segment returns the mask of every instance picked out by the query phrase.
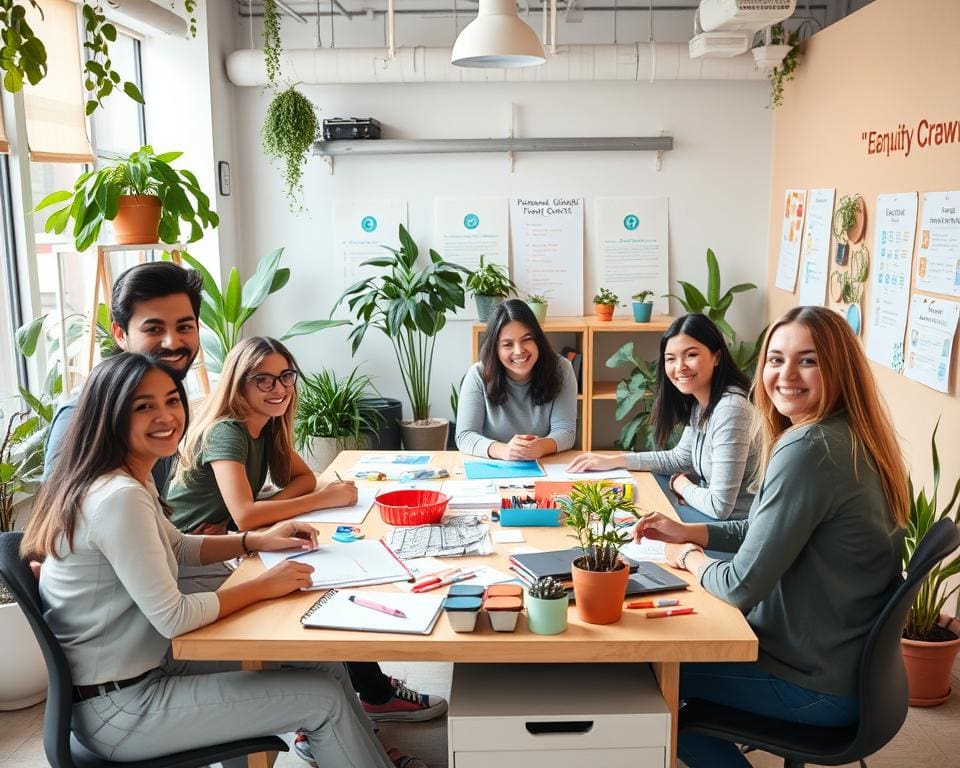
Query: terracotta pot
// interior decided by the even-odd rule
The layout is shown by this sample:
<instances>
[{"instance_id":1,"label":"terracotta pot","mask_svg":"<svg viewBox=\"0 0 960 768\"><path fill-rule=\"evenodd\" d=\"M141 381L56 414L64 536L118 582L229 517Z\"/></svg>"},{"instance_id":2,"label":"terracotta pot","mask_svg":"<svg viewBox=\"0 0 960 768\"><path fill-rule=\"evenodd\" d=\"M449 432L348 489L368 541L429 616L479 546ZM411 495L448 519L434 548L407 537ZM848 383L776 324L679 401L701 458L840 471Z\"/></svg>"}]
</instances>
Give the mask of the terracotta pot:
<instances>
[{"instance_id":1,"label":"terracotta pot","mask_svg":"<svg viewBox=\"0 0 960 768\"><path fill-rule=\"evenodd\" d=\"M445 419L436 419L432 418L420 421L400 420L400 428L404 450L411 451L443 451L446 447L449 422Z\"/></svg>"},{"instance_id":2,"label":"terracotta pot","mask_svg":"<svg viewBox=\"0 0 960 768\"><path fill-rule=\"evenodd\" d=\"M960 623L957 619L941 615L940 625L945 627L957 636L953 641L935 642L901 639L901 648L908 680L909 692L909 702L911 706L925 707L936 706L946 701L951 695L950 682L954 661L960 648Z\"/></svg>"},{"instance_id":3,"label":"terracotta pot","mask_svg":"<svg viewBox=\"0 0 960 768\"><path fill-rule=\"evenodd\" d=\"M576 606L579 616L585 622L593 624L608 624L616 622L621 618L629 575L629 570L624 562L620 561L620 566L616 571L604 572L590 571L582 569L579 564L582 558L573 562L572 575Z\"/></svg>"},{"instance_id":4,"label":"terracotta pot","mask_svg":"<svg viewBox=\"0 0 960 768\"><path fill-rule=\"evenodd\" d=\"M161 205L159 197L151 195L120 195L118 212L112 223L114 228L116 243L121 244L141 244L156 243L158 239L159 222L161 217Z\"/></svg>"},{"instance_id":5,"label":"terracotta pot","mask_svg":"<svg viewBox=\"0 0 960 768\"><path fill-rule=\"evenodd\" d=\"M614 313L615 305L611 304L595 304L596 316L599 321L611 321Z\"/></svg>"}]
</instances>

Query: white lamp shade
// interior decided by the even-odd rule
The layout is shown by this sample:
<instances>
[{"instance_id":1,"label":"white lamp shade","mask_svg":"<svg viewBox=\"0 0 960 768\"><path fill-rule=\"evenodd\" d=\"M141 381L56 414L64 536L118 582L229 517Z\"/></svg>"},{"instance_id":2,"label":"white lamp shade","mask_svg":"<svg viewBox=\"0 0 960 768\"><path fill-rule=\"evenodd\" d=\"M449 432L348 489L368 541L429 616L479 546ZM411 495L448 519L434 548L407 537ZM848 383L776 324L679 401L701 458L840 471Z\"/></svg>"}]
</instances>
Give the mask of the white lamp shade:
<instances>
[{"instance_id":1,"label":"white lamp shade","mask_svg":"<svg viewBox=\"0 0 960 768\"><path fill-rule=\"evenodd\" d=\"M453 47L451 59L452 64L465 67L506 68L518 68L543 64L546 60L543 47L532 28L520 20L516 14L514 0L479 0L479 12L477 18L461 31Z\"/></svg>"}]
</instances>

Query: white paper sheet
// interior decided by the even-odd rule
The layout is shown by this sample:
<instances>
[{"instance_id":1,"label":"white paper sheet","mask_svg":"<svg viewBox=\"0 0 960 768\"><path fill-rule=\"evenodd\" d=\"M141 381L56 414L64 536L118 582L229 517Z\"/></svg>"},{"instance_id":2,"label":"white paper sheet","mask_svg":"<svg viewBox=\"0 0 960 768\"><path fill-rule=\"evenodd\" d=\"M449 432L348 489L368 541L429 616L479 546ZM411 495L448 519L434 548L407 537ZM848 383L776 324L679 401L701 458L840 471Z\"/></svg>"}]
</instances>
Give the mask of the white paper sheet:
<instances>
[{"instance_id":1,"label":"white paper sheet","mask_svg":"<svg viewBox=\"0 0 960 768\"><path fill-rule=\"evenodd\" d=\"M825 305L831 261L830 250L835 189L813 189L809 192L801 251L801 265L799 281L799 305L821 306Z\"/></svg>"},{"instance_id":2,"label":"white paper sheet","mask_svg":"<svg viewBox=\"0 0 960 768\"><path fill-rule=\"evenodd\" d=\"M668 299L663 296L669 292L668 263L668 197L614 197L596 199L595 204L597 227L597 251L599 258L594 270L597 287L607 287L620 297L621 303L630 306L631 296L641 290L653 291L654 311L660 314L668 313Z\"/></svg>"},{"instance_id":3,"label":"white paper sheet","mask_svg":"<svg viewBox=\"0 0 960 768\"><path fill-rule=\"evenodd\" d=\"M583 283L583 199L541 194L535 197L511 198L510 223L515 280L523 293L546 294L549 304L549 314L554 317L582 316L584 308Z\"/></svg>"},{"instance_id":4,"label":"white paper sheet","mask_svg":"<svg viewBox=\"0 0 960 768\"><path fill-rule=\"evenodd\" d=\"M562 464L545 464L544 467L548 479L569 481L584 480L623 479L629 480L632 476L628 470L624 469L603 470L595 471L571 473L567 471L567 466Z\"/></svg>"},{"instance_id":5,"label":"white paper sheet","mask_svg":"<svg viewBox=\"0 0 960 768\"><path fill-rule=\"evenodd\" d=\"M522 532L519 528L493 528L491 535L494 543L522 543L526 541Z\"/></svg>"},{"instance_id":6,"label":"white paper sheet","mask_svg":"<svg viewBox=\"0 0 960 768\"><path fill-rule=\"evenodd\" d=\"M949 393L951 361L958 321L960 317L960 303L918 295L914 295L911 302L909 339L906 360L905 375L910 378L940 392Z\"/></svg>"},{"instance_id":7,"label":"white paper sheet","mask_svg":"<svg viewBox=\"0 0 960 768\"><path fill-rule=\"evenodd\" d=\"M870 278L871 288L867 318L868 331L866 349L869 358L898 372L904 370L904 337L908 312L912 263L918 203L917 192L878 196L875 217L875 231Z\"/></svg>"},{"instance_id":8,"label":"white paper sheet","mask_svg":"<svg viewBox=\"0 0 960 768\"><path fill-rule=\"evenodd\" d=\"M915 287L920 290L954 296L960 296L960 191L930 192L924 194L920 227L920 238Z\"/></svg>"},{"instance_id":9,"label":"white paper sheet","mask_svg":"<svg viewBox=\"0 0 960 768\"><path fill-rule=\"evenodd\" d=\"M644 538L639 542L630 542L624 545L621 549L621 554L635 561L657 561L662 562L665 558L665 546L664 542Z\"/></svg>"},{"instance_id":10,"label":"white paper sheet","mask_svg":"<svg viewBox=\"0 0 960 768\"><path fill-rule=\"evenodd\" d=\"M441 488L442 492L450 496L449 506L456 508L475 508L479 509L498 508L502 498L497 489L495 481L491 480L445 480Z\"/></svg>"},{"instance_id":11,"label":"white paper sheet","mask_svg":"<svg viewBox=\"0 0 960 768\"><path fill-rule=\"evenodd\" d=\"M795 291L806 203L806 190L798 189L788 189L785 193L784 205L781 228L781 235L778 265L775 284L777 288L793 293Z\"/></svg>"},{"instance_id":12,"label":"white paper sheet","mask_svg":"<svg viewBox=\"0 0 960 768\"><path fill-rule=\"evenodd\" d=\"M358 489L358 503L352 506L311 511L297 516L293 519L305 522L347 524L358 525L362 523L373 504L376 491L371 487L360 485Z\"/></svg>"}]
</instances>

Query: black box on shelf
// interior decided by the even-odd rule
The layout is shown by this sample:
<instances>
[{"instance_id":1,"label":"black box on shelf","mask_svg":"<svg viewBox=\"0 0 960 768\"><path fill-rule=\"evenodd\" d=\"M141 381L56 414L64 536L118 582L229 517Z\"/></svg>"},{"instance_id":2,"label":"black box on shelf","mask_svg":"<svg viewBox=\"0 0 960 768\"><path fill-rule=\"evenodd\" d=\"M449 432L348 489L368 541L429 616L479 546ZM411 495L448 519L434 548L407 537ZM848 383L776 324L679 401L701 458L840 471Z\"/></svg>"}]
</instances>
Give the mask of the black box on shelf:
<instances>
[{"instance_id":1,"label":"black box on shelf","mask_svg":"<svg viewBox=\"0 0 960 768\"><path fill-rule=\"evenodd\" d=\"M323 136L326 141L346 139L379 139L381 135L381 125L375 118L333 118L323 120Z\"/></svg>"}]
</instances>

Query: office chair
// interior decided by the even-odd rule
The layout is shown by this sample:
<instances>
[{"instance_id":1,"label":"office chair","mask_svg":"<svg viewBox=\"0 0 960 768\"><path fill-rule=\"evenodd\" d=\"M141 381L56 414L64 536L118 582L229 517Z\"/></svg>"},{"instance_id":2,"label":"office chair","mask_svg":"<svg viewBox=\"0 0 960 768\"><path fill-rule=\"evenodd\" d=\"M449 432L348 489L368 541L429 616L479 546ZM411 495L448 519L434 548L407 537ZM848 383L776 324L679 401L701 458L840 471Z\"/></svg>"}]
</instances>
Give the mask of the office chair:
<instances>
[{"instance_id":1,"label":"office chair","mask_svg":"<svg viewBox=\"0 0 960 768\"><path fill-rule=\"evenodd\" d=\"M906 717L908 706L907 680L901 654L900 638L906 615L928 573L942 559L960 546L960 528L949 518L935 524L921 542L912 558L906 578L894 592L870 631L861 658L859 674L859 719L856 724L844 727L823 727L800 724L761 716L707 701L690 700L679 711L679 729L692 731L772 753L784 759L784 768L802 768L808 763L831 766L855 762L866 768L865 758L879 750L897 734Z\"/></svg>"},{"instance_id":2,"label":"office chair","mask_svg":"<svg viewBox=\"0 0 960 768\"><path fill-rule=\"evenodd\" d=\"M102 758L88 750L76 739L71 730L71 714L73 702L73 684L67 660L56 638L44 621L36 579L26 562L20 558L19 548L23 533L18 532L0 533L0 575L21 607L39 643L48 670L48 693L44 718L43 739L46 756L52 768L196 768L254 753L288 751L287 743L275 736L249 738L145 760L117 762Z\"/></svg>"}]
</instances>

